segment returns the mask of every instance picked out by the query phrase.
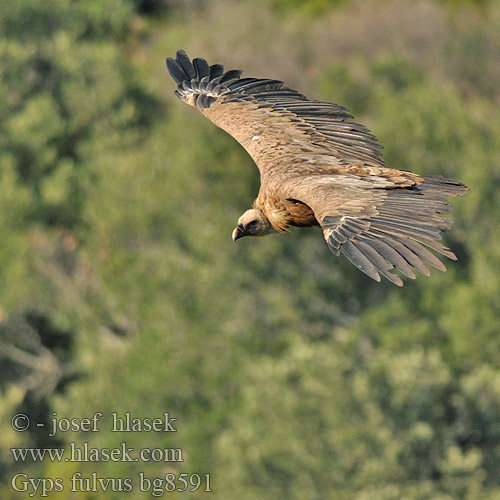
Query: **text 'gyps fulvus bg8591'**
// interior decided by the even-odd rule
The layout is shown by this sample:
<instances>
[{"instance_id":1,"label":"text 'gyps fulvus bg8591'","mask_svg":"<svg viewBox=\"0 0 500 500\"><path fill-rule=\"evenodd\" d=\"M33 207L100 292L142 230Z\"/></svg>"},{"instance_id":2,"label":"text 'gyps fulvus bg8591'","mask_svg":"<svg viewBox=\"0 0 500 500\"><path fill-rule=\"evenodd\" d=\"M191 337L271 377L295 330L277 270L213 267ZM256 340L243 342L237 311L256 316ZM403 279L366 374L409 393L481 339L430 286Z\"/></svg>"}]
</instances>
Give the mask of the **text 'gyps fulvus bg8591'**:
<instances>
[{"instance_id":1,"label":"text 'gyps fulvus bg8591'","mask_svg":"<svg viewBox=\"0 0 500 500\"><path fill-rule=\"evenodd\" d=\"M459 182L439 176L421 176L412 172L385 167L377 140L365 126L351 122L352 117L344 107L332 103L310 100L298 92L283 86L283 82L271 79L240 78L241 70L225 71L222 65L216 64L209 66L206 60L198 57L191 62L184 51L178 50L175 59L167 58L168 70L178 85L175 94L232 136L247 150L259 168L262 185L252 207L241 216L233 233L233 241L245 236L258 236L286 231L290 226L321 226L328 248L336 255L342 253L358 268L376 281L380 281L379 273L398 286L404 284L399 276L389 271L394 268L410 278L415 278L414 269L429 276L425 262L444 272L446 268L429 248L455 261L457 256L439 242L442 232L450 229L453 222L440 216L450 211L451 204L442 197L459 196L468 190Z\"/></svg>"}]
</instances>

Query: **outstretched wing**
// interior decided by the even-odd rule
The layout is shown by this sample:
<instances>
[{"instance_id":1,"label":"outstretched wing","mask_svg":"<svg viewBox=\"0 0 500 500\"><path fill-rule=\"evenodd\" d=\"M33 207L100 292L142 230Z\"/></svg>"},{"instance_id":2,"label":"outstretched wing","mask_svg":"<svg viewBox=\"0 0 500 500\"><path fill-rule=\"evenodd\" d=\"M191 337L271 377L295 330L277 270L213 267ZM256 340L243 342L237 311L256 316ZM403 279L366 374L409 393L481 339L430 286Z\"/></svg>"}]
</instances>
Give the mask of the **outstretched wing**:
<instances>
[{"instance_id":1,"label":"outstretched wing","mask_svg":"<svg viewBox=\"0 0 500 500\"><path fill-rule=\"evenodd\" d=\"M337 256L342 253L357 267L376 281L380 281L379 273L398 286L402 286L403 282L399 276L390 272L394 268L410 278L415 278L414 268L426 275L430 274L425 262L442 271L447 270L443 264L429 248L455 261L455 254L440 243L442 232L450 230L453 222L440 216L450 211L451 204L442 197L462 195L468 190L463 184L443 177L424 177L422 184L406 187L374 188L373 178L349 175L330 178L312 177L299 183L292 181L290 187L294 197L311 207L323 230L324 236L330 250Z\"/></svg>"},{"instance_id":2,"label":"outstretched wing","mask_svg":"<svg viewBox=\"0 0 500 500\"><path fill-rule=\"evenodd\" d=\"M343 171L343 167L380 168L384 166L380 151L381 147L366 127L349 121L352 117L344 107L330 103L310 100L295 90L283 87L283 82L270 79L240 78L241 70L224 71L222 66L217 64L210 66L204 59L198 58L191 62L185 52L181 50L176 53L176 59L167 58L167 69L178 84L176 95L184 101L200 110L204 115L235 138L250 154L264 176L272 171L276 172L288 169L285 160L293 159L293 164L303 171L317 172L323 169Z\"/></svg>"}]
</instances>

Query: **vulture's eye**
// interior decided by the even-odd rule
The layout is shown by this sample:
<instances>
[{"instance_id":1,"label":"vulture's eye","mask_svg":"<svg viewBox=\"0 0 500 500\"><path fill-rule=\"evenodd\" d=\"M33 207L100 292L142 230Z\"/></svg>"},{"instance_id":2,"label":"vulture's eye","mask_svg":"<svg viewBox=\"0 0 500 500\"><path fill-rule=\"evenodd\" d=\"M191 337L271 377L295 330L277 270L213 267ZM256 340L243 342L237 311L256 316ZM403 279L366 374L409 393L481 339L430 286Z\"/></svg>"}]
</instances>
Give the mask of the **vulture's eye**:
<instances>
[{"instance_id":1,"label":"vulture's eye","mask_svg":"<svg viewBox=\"0 0 500 500\"><path fill-rule=\"evenodd\" d=\"M250 228L252 228L256 226L257 224L257 220L255 220L251 221L250 223L248 223L247 227Z\"/></svg>"}]
</instances>

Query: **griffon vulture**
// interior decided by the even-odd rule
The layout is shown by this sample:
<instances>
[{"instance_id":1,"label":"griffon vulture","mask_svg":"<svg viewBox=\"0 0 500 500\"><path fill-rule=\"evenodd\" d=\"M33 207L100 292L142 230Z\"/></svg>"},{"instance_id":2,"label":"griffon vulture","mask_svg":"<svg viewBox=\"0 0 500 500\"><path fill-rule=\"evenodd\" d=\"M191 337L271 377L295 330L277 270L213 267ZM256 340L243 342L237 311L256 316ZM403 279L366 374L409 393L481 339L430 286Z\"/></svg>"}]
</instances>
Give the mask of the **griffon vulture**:
<instances>
[{"instance_id":1,"label":"griffon vulture","mask_svg":"<svg viewBox=\"0 0 500 500\"><path fill-rule=\"evenodd\" d=\"M403 284L401 277L389 271L394 268L410 278L415 278L414 268L425 275L430 275L425 263L445 272L445 266L428 248L456 261L454 253L440 243L440 232L449 230L453 222L440 216L450 211L450 203L442 198L463 195L468 189L462 183L439 176L421 176L412 172L385 167L377 140L365 126L350 121L353 117L340 105L308 99L298 92L283 86L283 82L271 79L240 78L241 70L225 71L220 64L209 65L205 59L197 58L191 61L183 50L178 50L175 59L167 58L167 68L178 85L175 94L232 136L247 150L260 171L261 187L252 207L240 217L232 235L234 241L246 236L259 236L286 231L291 226L321 226L328 248L337 256L342 252L354 265L376 281L380 281L380 274L398 286Z\"/></svg>"}]
</instances>

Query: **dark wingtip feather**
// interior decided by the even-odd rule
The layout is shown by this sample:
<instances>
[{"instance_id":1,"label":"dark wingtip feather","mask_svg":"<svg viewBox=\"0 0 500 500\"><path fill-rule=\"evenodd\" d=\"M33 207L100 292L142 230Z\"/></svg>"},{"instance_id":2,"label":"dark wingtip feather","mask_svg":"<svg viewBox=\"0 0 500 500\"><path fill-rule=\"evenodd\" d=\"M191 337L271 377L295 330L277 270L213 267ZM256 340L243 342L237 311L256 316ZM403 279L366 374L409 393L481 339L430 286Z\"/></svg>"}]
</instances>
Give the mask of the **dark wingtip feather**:
<instances>
[{"instance_id":1,"label":"dark wingtip feather","mask_svg":"<svg viewBox=\"0 0 500 500\"><path fill-rule=\"evenodd\" d=\"M177 62L181 67L184 71L190 80L196 77L196 72L192 63L184 50L178 50L176 54L176 58Z\"/></svg>"},{"instance_id":2,"label":"dark wingtip feather","mask_svg":"<svg viewBox=\"0 0 500 500\"><path fill-rule=\"evenodd\" d=\"M397 286L402 286L403 282L400 277L389 272L395 266L389 262L378 252L370 245L362 241L358 240L355 245L382 275ZM410 268L410 272L405 273L409 278L414 279L415 275Z\"/></svg>"},{"instance_id":3,"label":"dark wingtip feather","mask_svg":"<svg viewBox=\"0 0 500 500\"><path fill-rule=\"evenodd\" d=\"M206 76L209 76L210 70L209 66L206 60L202 58L197 58L193 59L193 65L196 71L196 75L199 80Z\"/></svg>"},{"instance_id":4,"label":"dark wingtip feather","mask_svg":"<svg viewBox=\"0 0 500 500\"><path fill-rule=\"evenodd\" d=\"M172 77L176 82L177 84L181 84L183 81L187 79L187 76L177 62L173 58L169 57L166 60L166 65L169 72Z\"/></svg>"},{"instance_id":5,"label":"dark wingtip feather","mask_svg":"<svg viewBox=\"0 0 500 500\"><path fill-rule=\"evenodd\" d=\"M241 70L230 70L225 73L221 79L219 83L225 83L232 80L237 79L241 76L242 72Z\"/></svg>"},{"instance_id":6,"label":"dark wingtip feather","mask_svg":"<svg viewBox=\"0 0 500 500\"><path fill-rule=\"evenodd\" d=\"M215 64L210 66L209 75L209 77L210 81L224 74L224 67L220 64Z\"/></svg>"},{"instance_id":7,"label":"dark wingtip feather","mask_svg":"<svg viewBox=\"0 0 500 500\"><path fill-rule=\"evenodd\" d=\"M354 244L350 241L346 241L340 248L342 252L355 266L377 282L381 281L380 275L378 273L376 268Z\"/></svg>"}]
</instances>

